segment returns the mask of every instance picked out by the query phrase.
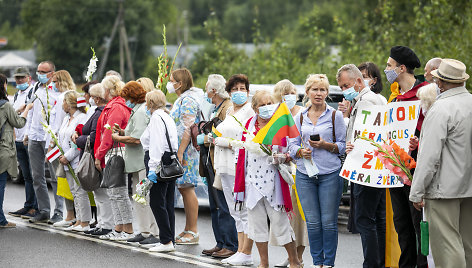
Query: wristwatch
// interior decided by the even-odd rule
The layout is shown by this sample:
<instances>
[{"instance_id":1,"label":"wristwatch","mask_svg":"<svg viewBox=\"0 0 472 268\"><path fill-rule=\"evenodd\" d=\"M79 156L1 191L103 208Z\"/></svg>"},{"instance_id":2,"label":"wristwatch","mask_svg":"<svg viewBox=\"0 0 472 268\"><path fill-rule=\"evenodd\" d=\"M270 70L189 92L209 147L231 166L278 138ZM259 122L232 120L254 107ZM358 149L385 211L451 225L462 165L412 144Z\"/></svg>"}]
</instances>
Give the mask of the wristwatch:
<instances>
[{"instance_id":1,"label":"wristwatch","mask_svg":"<svg viewBox=\"0 0 472 268\"><path fill-rule=\"evenodd\" d=\"M336 148L336 144L332 144L335 145L333 147L330 151L331 153L335 153Z\"/></svg>"}]
</instances>

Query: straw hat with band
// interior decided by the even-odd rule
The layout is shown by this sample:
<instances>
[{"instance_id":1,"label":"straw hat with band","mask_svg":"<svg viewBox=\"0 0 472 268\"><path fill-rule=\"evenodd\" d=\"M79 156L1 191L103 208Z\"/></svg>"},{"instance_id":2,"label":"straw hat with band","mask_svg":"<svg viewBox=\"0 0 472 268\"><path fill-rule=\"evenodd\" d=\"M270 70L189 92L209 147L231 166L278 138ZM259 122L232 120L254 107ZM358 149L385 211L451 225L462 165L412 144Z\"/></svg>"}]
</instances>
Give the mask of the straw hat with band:
<instances>
[{"instance_id":1,"label":"straw hat with band","mask_svg":"<svg viewBox=\"0 0 472 268\"><path fill-rule=\"evenodd\" d=\"M460 61L453 59L443 59L438 69L431 71L432 76L437 78L446 82L455 83L462 83L467 80L469 76L466 72L466 68L465 64Z\"/></svg>"}]
</instances>

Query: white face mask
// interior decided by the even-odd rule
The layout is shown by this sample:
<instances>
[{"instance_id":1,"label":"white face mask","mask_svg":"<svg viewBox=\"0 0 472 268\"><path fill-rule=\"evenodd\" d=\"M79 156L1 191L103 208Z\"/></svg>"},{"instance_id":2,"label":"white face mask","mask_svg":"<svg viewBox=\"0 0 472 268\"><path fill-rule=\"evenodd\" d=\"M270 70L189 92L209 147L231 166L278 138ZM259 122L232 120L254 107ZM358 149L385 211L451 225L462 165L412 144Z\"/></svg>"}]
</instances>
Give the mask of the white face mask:
<instances>
[{"instance_id":1,"label":"white face mask","mask_svg":"<svg viewBox=\"0 0 472 268\"><path fill-rule=\"evenodd\" d=\"M90 98L89 101L90 106L97 106L93 98Z\"/></svg>"},{"instance_id":2,"label":"white face mask","mask_svg":"<svg viewBox=\"0 0 472 268\"><path fill-rule=\"evenodd\" d=\"M370 85L371 79L364 79L365 86L369 87L370 89Z\"/></svg>"},{"instance_id":3,"label":"white face mask","mask_svg":"<svg viewBox=\"0 0 472 268\"><path fill-rule=\"evenodd\" d=\"M284 100L289 109L292 109L296 104L297 99L297 95L294 94L284 95Z\"/></svg>"},{"instance_id":4,"label":"white face mask","mask_svg":"<svg viewBox=\"0 0 472 268\"><path fill-rule=\"evenodd\" d=\"M170 93L175 93L174 83L173 83L169 81L166 86L166 88L169 94Z\"/></svg>"}]
</instances>

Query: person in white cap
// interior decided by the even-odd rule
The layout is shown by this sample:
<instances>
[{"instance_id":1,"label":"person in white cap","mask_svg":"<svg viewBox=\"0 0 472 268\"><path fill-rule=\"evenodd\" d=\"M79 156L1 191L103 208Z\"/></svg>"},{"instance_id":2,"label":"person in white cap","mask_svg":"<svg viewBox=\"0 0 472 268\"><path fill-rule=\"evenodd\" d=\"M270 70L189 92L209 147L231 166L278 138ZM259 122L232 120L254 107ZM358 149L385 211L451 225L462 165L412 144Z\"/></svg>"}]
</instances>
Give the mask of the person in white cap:
<instances>
[{"instance_id":1,"label":"person in white cap","mask_svg":"<svg viewBox=\"0 0 472 268\"><path fill-rule=\"evenodd\" d=\"M470 77L466 72L466 67L462 62L452 59L443 59L438 69L431 72L437 87L438 95L437 99L428 112L422 127L417 164L412 183L409 198L419 211L423 206L429 223L429 232L431 248L436 267L450 267L461 268L472 267L472 233L469 229L472 225L472 119L472 96L465 87L465 81Z\"/></svg>"}]
</instances>

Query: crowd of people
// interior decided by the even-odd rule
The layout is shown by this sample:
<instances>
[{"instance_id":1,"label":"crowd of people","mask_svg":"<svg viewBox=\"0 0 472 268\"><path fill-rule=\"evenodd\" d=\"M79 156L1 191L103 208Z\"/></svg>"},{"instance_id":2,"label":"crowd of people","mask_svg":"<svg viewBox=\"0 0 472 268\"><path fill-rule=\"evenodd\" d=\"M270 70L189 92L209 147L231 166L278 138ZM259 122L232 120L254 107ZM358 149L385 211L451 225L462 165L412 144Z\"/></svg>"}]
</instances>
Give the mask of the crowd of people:
<instances>
[{"instance_id":1,"label":"crowd of people","mask_svg":"<svg viewBox=\"0 0 472 268\"><path fill-rule=\"evenodd\" d=\"M410 154L418 162L412 185L390 189L394 225L401 251L398 267L428 267L426 256L422 255L420 224L424 212L428 221L432 254L437 267L472 267L472 232L467 230L472 221L472 96L464 86L468 77L465 65L458 60L433 58L425 66L425 82L414 75L414 70L422 65L412 49L402 46L391 47L384 72L392 90L389 100L382 96L382 81L379 68L373 63L347 64L339 68L335 78L345 97L336 109L328 105L330 83L326 74L309 74L304 85L305 91L302 103L293 83L286 79L277 83L272 91L258 90L250 97L248 76L238 73L226 79L218 74L209 75L204 91L194 86L191 72L184 68L172 70L166 89L179 97L168 111L166 95L155 87L151 79L145 77L125 83L118 72L110 71L101 82L93 81L82 86L83 96L79 93L71 76L66 70L56 71L52 61L40 62L36 72L39 81L34 84L28 69L19 67L14 74L17 90L11 103L8 98L6 77L0 74L0 227L15 227L3 214L2 206L7 176L16 176L18 163L23 174L26 199L22 208L8 214L26 219L33 223L48 223L67 231L82 232L102 239L137 243L153 252L175 251L175 245L198 245L200 237L197 224L199 203L194 189L202 179L207 185L215 246L202 252L226 264L248 266L253 265L252 249L255 242L260 258L259 267L269 267L268 244L286 248L287 259L275 267L303 267L303 252L308 245L313 267L334 268L338 244L338 212L343 190L343 179L339 176L343 156L354 149L353 128L359 106L365 103L384 106L389 102L421 100L421 111L415 134L410 140ZM386 190L352 183L349 231L360 233L364 257L363 267L385 267L386 205ZM240 147L239 142L249 139L267 125L282 102L287 105L300 135L294 138L284 138L282 144L270 146L271 154L263 153L264 148ZM93 158L93 164L100 175L101 186L87 192L77 179L76 174L88 150ZM176 187L182 196L185 214L185 229L176 235L174 208ZM51 175L55 206L52 210L45 174L45 162L58 144L61 148L60 157L47 163ZM161 172L165 165L178 159L184 174L174 179L165 179ZM58 178L65 178L73 198L65 198L58 193ZM293 186L280 174L280 164L291 169L296 178ZM150 184L144 202L137 202L131 195L142 193L141 184ZM202 111L203 101L214 106L209 118ZM118 157L124 159L123 170L115 169Z\"/></svg>"}]
</instances>

